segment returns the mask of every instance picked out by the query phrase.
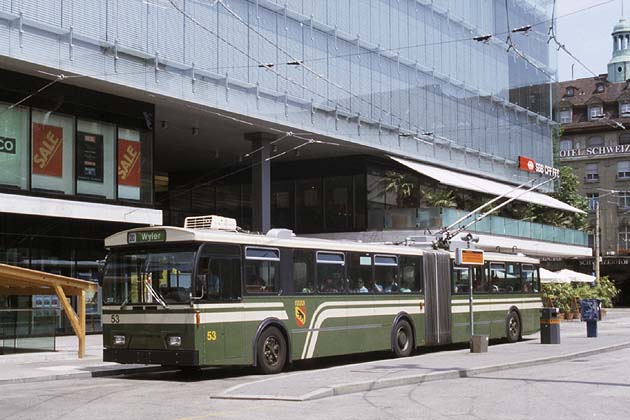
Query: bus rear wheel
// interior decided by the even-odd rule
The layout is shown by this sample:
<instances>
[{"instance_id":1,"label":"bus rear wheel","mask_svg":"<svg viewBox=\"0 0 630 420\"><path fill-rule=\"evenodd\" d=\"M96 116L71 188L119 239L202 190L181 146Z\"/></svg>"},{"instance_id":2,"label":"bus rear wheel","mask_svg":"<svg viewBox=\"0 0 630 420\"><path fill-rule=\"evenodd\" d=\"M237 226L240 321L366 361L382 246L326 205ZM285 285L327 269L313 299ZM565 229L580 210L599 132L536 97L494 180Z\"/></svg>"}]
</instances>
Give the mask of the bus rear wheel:
<instances>
[{"instance_id":1,"label":"bus rear wheel","mask_svg":"<svg viewBox=\"0 0 630 420\"><path fill-rule=\"evenodd\" d=\"M405 320L399 320L396 325L393 332L394 333L393 340L393 346L394 352L397 357L406 357L410 355L413 350L413 335L411 327L409 323Z\"/></svg>"},{"instance_id":2,"label":"bus rear wheel","mask_svg":"<svg viewBox=\"0 0 630 420\"><path fill-rule=\"evenodd\" d=\"M511 311L508 316L507 321L507 341L510 343L515 343L520 339L521 335L521 324L520 319L518 315L515 311Z\"/></svg>"},{"instance_id":3,"label":"bus rear wheel","mask_svg":"<svg viewBox=\"0 0 630 420\"><path fill-rule=\"evenodd\" d=\"M280 372L284 367L287 357L287 347L285 338L279 329L275 327L269 327L263 331L258 339L257 346L257 362L260 372L264 374L272 374Z\"/></svg>"}]
</instances>

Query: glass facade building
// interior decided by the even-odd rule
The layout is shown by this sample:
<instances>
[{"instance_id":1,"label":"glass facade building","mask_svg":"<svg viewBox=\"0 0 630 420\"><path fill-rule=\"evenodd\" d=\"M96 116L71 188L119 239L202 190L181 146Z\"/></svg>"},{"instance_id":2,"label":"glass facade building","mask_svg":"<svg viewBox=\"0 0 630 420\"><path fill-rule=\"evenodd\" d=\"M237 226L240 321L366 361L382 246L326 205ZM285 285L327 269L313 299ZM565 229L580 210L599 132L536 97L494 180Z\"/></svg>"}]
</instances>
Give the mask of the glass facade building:
<instances>
[{"instance_id":1,"label":"glass facade building","mask_svg":"<svg viewBox=\"0 0 630 420\"><path fill-rule=\"evenodd\" d=\"M0 11L8 16L22 17L22 24L56 32L54 42L58 48L46 48L45 34L32 39L28 30L20 34L18 54L39 64L49 65L96 79L195 103L373 148L486 174L512 182L518 155L525 155L545 164L552 164L550 94L549 84L555 73L555 59L547 44L547 30L552 8L551 0L481 0L473 2L458 0L224 0L217 2L190 0L37 0L0 0ZM0 54L16 55L13 49L0 49ZM488 34L493 35L483 42L474 38ZM511 31L530 25L526 32Z\"/></svg>"}]
</instances>

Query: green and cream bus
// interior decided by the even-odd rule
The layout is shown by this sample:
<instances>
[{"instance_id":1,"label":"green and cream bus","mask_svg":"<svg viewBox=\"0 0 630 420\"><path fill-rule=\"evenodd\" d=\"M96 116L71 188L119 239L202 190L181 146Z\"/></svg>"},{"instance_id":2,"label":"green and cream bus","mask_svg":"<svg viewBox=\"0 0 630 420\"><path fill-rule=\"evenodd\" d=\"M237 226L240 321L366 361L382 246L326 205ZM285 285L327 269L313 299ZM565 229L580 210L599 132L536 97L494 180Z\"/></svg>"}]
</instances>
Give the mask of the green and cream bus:
<instances>
[{"instance_id":1,"label":"green and cream bus","mask_svg":"<svg viewBox=\"0 0 630 420\"><path fill-rule=\"evenodd\" d=\"M475 306L475 333L516 342L522 335L537 332L540 303L538 260L517 255L485 253L485 265L472 268L455 266L452 253L411 246L378 244L296 237L288 230L273 229L266 235L241 232L232 220L210 216L187 219L186 227L153 227L133 229L114 234L105 240L108 255L102 278L104 361L186 367L230 365L253 365L265 373L276 373L293 361L336 355L388 350L401 357L410 355L416 347L468 341L470 336L468 293L472 283Z\"/></svg>"}]
</instances>

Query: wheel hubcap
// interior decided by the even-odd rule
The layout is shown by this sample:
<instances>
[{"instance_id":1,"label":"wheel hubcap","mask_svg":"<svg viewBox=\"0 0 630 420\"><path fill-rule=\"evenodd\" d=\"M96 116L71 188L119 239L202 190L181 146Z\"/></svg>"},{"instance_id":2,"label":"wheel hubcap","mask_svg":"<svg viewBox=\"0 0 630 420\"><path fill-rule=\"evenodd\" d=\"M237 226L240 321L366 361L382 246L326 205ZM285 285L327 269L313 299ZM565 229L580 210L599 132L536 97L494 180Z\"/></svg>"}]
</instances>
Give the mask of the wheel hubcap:
<instances>
[{"instance_id":1,"label":"wheel hubcap","mask_svg":"<svg viewBox=\"0 0 630 420\"><path fill-rule=\"evenodd\" d=\"M397 341L399 349L403 351L405 351L409 345L408 336L405 330L401 328L401 329L398 330L397 335Z\"/></svg>"},{"instance_id":2,"label":"wheel hubcap","mask_svg":"<svg viewBox=\"0 0 630 420\"><path fill-rule=\"evenodd\" d=\"M514 317L513 316L510 320L509 325L509 330L512 337L513 337L517 336L518 332L518 320Z\"/></svg>"},{"instance_id":3,"label":"wheel hubcap","mask_svg":"<svg viewBox=\"0 0 630 420\"><path fill-rule=\"evenodd\" d=\"M278 363L279 356L280 352L280 345L278 340L274 337L268 337L265 341L263 346L264 356L268 365L274 365Z\"/></svg>"}]
</instances>

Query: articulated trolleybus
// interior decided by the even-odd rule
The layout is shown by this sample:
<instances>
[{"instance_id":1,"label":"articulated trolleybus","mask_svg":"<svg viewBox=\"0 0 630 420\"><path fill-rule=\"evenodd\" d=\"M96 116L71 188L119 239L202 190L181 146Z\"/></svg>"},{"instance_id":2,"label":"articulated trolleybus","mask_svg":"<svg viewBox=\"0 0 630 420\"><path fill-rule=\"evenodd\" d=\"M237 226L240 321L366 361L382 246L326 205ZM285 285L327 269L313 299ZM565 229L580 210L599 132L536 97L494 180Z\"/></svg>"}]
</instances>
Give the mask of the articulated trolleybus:
<instances>
[{"instance_id":1,"label":"articulated trolleybus","mask_svg":"<svg viewBox=\"0 0 630 420\"><path fill-rule=\"evenodd\" d=\"M229 365L254 365L263 373L277 373L292 361L345 354L389 350L399 357L409 356L417 346L469 341L470 334L468 294L472 283L475 297L475 333L514 341L537 330L540 304L538 260L516 255L486 253L484 265L473 267L456 266L453 253L414 246L377 244L295 237L289 230L273 229L266 235L245 233L238 229L234 220L215 216L187 218L185 227L152 227L127 230L108 237L104 244L109 251L103 275L104 361L186 367Z\"/></svg>"}]
</instances>

